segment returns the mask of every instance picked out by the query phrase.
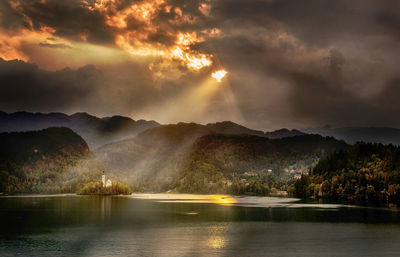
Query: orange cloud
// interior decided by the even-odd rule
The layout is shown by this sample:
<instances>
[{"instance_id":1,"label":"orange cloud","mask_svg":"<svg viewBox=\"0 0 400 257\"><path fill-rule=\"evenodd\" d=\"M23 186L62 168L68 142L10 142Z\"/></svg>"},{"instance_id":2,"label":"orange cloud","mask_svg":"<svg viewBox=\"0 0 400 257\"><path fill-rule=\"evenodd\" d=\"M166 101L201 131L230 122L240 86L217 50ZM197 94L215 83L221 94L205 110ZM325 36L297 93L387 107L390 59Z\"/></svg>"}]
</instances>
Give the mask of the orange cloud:
<instances>
[{"instance_id":1,"label":"orange cloud","mask_svg":"<svg viewBox=\"0 0 400 257\"><path fill-rule=\"evenodd\" d=\"M203 3L200 4L198 8L201 13L206 16L209 16L211 11L211 6L208 0L207 2Z\"/></svg>"},{"instance_id":2,"label":"orange cloud","mask_svg":"<svg viewBox=\"0 0 400 257\"><path fill-rule=\"evenodd\" d=\"M8 33L4 30L0 30L0 57L7 60L11 60L16 59L26 61L31 61L29 56L22 50L22 45L26 42L33 42L37 44L43 41L47 38L53 36L49 32L45 30L41 31L32 31L27 29L23 29L17 33Z\"/></svg>"},{"instance_id":3,"label":"orange cloud","mask_svg":"<svg viewBox=\"0 0 400 257\"><path fill-rule=\"evenodd\" d=\"M120 47L132 55L139 57L152 57L161 58L168 62L177 62L190 69L197 70L209 66L213 63L212 58L212 54L202 53L192 50L192 46L205 40L196 31L184 32L179 32L174 29L167 23L162 23L157 20L157 16L161 13L169 13L173 12L173 19L169 21L173 24L194 24L198 19L192 15L185 14L180 7L174 7L164 0L146 0L134 2L122 9L118 8L120 2L115 0L97 0L94 4L90 5L87 1L82 1L89 9L101 11L104 15L106 20L106 24L116 31L115 43ZM160 32L163 32L163 36L171 39L175 38L172 44L168 44L151 40L152 36ZM199 9L203 14L209 12L209 4L200 4ZM133 29L129 28L129 21L137 22L140 29ZM206 35L213 36L211 32Z\"/></svg>"},{"instance_id":4,"label":"orange cloud","mask_svg":"<svg viewBox=\"0 0 400 257\"><path fill-rule=\"evenodd\" d=\"M94 32L102 35L107 34L119 49L121 49L137 61L146 61L150 70L155 71L156 77L161 77L164 71L172 70L178 74L184 72L183 66L188 70L199 70L212 65L214 57L212 53L197 50L195 46L200 43L204 43L209 38L219 36L220 30L213 28L198 31L196 24L206 17L210 15L211 5L209 1L203 1L189 11L184 5L180 6L168 0L144 0L128 2L120 0L80 0L80 6L87 17L95 17L93 20L104 22L98 25L105 29ZM98 60L97 56L107 56L107 60L110 60L109 53L115 51L108 45L94 57L88 54L93 51L87 49L99 49L99 45L90 44L93 40L93 33L84 26L75 28L76 34L70 33L71 29L62 27L57 23L50 21L35 20L35 16L28 12L24 12L24 2L17 0L9 0L12 8L22 16L26 26L12 32L0 31L0 56L6 59L20 59L26 61L34 61L47 67L51 66L50 60L54 58L54 62L58 68L65 58L64 65L74 65L88 58L83 58L79 55L77 50L84 49L88 51L85 55L90 56L94 58L92 63ZM49 38L56 38L57 42L49 43L45 42ZM45 61L40 61L38 57L43 57ZM42 0L40 4L45 5L46 1ZM121 53L117 53L118 59ZM43 13L37 11L38 15ZM101 17L100 21L96 17Z\"/></svg>"}]
</instances>

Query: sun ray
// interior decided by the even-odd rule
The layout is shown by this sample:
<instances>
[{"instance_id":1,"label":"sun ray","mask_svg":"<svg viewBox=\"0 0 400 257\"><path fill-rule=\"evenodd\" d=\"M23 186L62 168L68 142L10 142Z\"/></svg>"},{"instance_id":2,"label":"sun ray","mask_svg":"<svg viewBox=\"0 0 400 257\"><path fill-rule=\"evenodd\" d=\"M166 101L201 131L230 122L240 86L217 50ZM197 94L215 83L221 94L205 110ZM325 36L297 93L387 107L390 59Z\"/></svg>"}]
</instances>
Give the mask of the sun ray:
<instances>
[{"instance_id":1,"label":"sun ray","mask_svg":"<svg viewBox=\"0 0 400 257\"><path fill-rule=\"evenodd\" d=\"M211 74L211 77L217 80L218 83L220 83L224 77L225 77L228 72L224 70L219 70Z\"/></svg>"}]
</instances>

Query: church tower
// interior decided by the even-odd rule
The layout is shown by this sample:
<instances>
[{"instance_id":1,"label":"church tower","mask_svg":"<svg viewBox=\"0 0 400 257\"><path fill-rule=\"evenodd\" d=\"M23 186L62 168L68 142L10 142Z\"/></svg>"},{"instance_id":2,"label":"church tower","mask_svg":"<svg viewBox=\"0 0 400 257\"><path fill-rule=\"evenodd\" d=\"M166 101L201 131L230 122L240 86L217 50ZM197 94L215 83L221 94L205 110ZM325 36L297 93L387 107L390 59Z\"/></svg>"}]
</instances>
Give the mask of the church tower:
<instances>
[{"instance_id":1,"label":"church tower","mask_svg":"<svg viewBox=\"0 0 400 257\"><path fill-rule=\"evenodd\" d=\"M101 182L102 180L103 188L106 184L106 178L104 172L104 170L102 176Z\"/></svg>"}]
</instances>

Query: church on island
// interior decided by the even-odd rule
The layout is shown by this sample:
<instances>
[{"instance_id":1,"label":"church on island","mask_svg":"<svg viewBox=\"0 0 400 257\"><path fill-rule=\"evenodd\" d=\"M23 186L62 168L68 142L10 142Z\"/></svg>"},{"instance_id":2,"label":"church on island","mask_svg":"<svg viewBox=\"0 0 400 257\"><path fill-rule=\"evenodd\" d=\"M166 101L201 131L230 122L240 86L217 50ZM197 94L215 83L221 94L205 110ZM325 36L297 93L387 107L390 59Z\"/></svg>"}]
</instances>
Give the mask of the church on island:
<instances>
[{"instance_id":1,"label":"church on island","mask_svg":"<svg viewBox=\"0 0 400 257\"><path fill-rule=\"evenodd\" d=\"M102 179L101 179L103 187L110 187L112 186L112 182L109 178L106 182L106 177L104 172L103 170Z\"/></svg>"}]
</instances>

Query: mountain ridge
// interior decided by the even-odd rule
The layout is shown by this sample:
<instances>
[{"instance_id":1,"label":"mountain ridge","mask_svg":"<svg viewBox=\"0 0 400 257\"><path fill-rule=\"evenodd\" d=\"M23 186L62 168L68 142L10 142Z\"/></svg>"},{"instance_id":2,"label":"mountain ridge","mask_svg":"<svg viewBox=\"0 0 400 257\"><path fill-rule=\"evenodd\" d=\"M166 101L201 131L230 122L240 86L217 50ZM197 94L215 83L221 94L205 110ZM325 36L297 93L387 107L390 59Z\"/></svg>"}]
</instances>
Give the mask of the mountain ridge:
<instances>
[{"instance_id":1,"label":"mountain ridge","mask_svg":"<svg viewBox=\"0 0 400 257\"><path fill-rule=\"evenodd\" d=\"M0 132L28 131L44 129L50 127L66 127L70 128L83 137L92 149L100 147L109 143L116 142L134 137L145 130L157 127L162 125L153 120L134 120L129 117L118 115L107 117L99 117L83 112L79 112L69 115L58 112L43 113L22 111L11 113L0 111ZM298 130L294 130L283 129L266 132L259 130L254 130L231 121L222 121L217 123L200 124L192 122L186 124L196 124L216 133L227 134L245 134L254 135L271 138L280 138L306 134ZM175 124L165 124L169 126Z\"/></svg>"},{"instance_id":2,"label":"mountain ridge","mask_svg":"<svg viewBox=\"0 0 400 257\"><path fill-rule=\"evenodd\" d=\"M159 125L158 122L141 120L136 121L131 118L117 115L109 117L98 118L85 112L80 112L70 115L55 112L47 113L14 112L9 114L2 112L0 115L0 132L28 131L44 129L50 127L67 127L73 130L84 138L91 148L97 147L110 142L134 136L142 131Z\"/></svg>"},{"instance_id":3,"label":"mountain ridge","mask_svg":"<svg viewBox=\"0 0 400 257\"><path fill-rule=\"evenodd\" d=\"M350 144L354 144L358 142L375 143L389 144L400 145L400 128L384 127L345 127L333 128L326 126L322 128L312 128L304 129L305 132L310 133L316 133L325 136L332 136L339 139L343 140Z\"/></svg>"}]
</instances>

